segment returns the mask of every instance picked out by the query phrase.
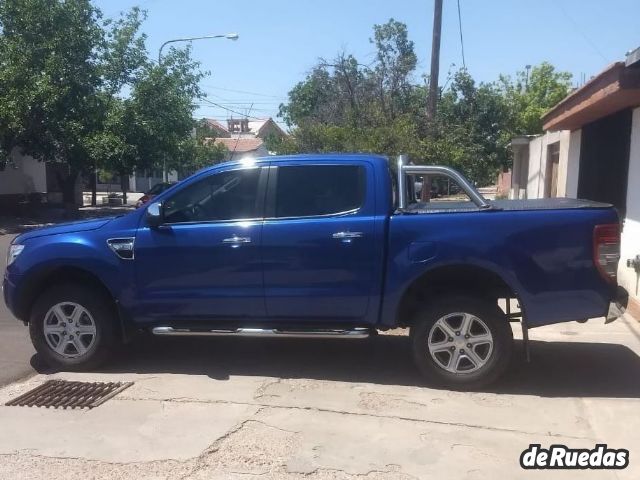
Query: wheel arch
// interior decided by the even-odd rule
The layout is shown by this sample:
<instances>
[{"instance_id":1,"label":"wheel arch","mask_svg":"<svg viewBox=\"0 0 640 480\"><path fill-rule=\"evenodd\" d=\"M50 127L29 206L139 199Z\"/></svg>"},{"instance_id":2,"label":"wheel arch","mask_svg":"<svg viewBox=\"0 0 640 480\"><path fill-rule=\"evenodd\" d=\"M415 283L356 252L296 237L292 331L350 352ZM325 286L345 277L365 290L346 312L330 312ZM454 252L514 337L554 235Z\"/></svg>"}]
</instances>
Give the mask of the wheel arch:
<instances>
[{"instance_id":1,"label":"wheel arch","mask_svg":"<svg viewBox=\"0 0 640 480\"><path fill-rule=\"evenodd\" d=\"M25 284L18 301L16 310L17 316L24 322L28 324L33 306L37 298L45 291L55 285L59 285L65 283L76 283L96 289L99 292L108 300L113 309L114 316L117 316L117 328L122 339L126 338L126 332L124 320L115 295L99 277L88 270L75 266L65 265L48 268L32 274L25 280Z\"/></svg>"},{"instance_id":2,"label":"wheel arch","mask_svg":"<svg viewBox=\"0 0 640 480\"><path fill-rule=\"evenodd\" d=\"M403 327L411 326L416 311L432 299L447 295L470 295L496 301L501 298L517 298L524 312L524 307L516 287L502 275L490 268L472 264L450 264L433 268L424 272L412 281L405 289L396 310L396 324Z\"/></svg>"}]
</instances>

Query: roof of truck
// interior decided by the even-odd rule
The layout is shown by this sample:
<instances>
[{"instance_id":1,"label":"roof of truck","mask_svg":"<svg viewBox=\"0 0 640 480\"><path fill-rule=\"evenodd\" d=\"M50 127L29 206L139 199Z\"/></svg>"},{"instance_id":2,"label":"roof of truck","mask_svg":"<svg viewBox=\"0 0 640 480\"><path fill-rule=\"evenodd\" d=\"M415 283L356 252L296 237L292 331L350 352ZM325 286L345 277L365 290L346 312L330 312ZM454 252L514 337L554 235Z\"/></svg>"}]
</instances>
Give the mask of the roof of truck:
<instances>
[{"instance_id":1,"label":"roof of truck","mask_svg":"<svg viewBox=\"0 0 640 480\"><path fill-rule=\"evenodd\" d=\"M306 154L284 155L276 155L272 156L256 157L249 155L240 157L236 159L206 167L196 173L203 173L220 167L226 165L236 165L271 162L276 163L290 161L306 161L311 162L336 160L335 161L355 159L367 159L386 163L389 161L387 157L383 155L367 153L324 153L320 154Z\"/></svg>"}]
</instances>

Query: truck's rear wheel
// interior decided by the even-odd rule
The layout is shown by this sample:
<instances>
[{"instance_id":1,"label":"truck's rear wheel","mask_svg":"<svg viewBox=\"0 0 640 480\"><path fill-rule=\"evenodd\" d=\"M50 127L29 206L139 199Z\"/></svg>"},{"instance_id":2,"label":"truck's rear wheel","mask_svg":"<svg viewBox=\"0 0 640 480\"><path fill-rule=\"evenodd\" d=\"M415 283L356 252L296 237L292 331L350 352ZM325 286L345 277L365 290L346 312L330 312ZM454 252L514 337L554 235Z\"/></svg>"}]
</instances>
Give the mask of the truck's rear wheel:
<instances>
[{"instance_id":1,"label":"truck's rear wheel","mask_svg":"<svg viewBox=\"0 0 640 480\"><path fill-rule=\"evenodd\" d=\"M453 296L441 299L418 313L411 330L411 336L414 360L423 374L445 386L462 389L475 389L492 383L502 375L508 366L511 357L513 337L510 325L504 314L495 303L484 299L460 296Z\"/></svg>"},{"instance_id":2,"label":"truck's rear wheel","mask_svg":"<svg viewBox=\"0 0 640 480\"><path fill-rule=\"evenodd\" d=\"M65 284L47 289L37 300L31 313L29 330L32 342L38 353L47 364L60 370L86 370L95 368L106 360L117 339L114 327L114 310L108 299L100 292L78 284Z\"/></svg>"}]
</instances>

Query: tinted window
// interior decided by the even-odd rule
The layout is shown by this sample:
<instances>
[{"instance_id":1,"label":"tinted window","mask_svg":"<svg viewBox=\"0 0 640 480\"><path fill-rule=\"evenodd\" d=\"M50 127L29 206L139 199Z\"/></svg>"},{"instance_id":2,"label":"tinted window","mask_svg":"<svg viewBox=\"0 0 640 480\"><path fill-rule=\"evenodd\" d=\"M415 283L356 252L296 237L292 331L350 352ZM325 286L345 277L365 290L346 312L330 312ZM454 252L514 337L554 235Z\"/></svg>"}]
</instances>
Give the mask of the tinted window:
<instances>
[{"instance_id":1,"label":"tinted window","mask_svg":"<svg viewBox=\"0 0 640 480\"><path fill-rule=\"evenodd\" d=\"M260 169L237 170L211 175L204 179L179 191L165 202L165 222L170 223L208 221L257 218L258 214L256 206L258 183Z\"/></svg>"},{"instance_id":2,"label":"tinted window","mask_svg":"<svg viewBox=\"0 0 640 480\"><path fill-rule=\"evenodd\" d=\"M318 166L289 166L279 167L276 192L276 217L294 217L323 215L339 213L359 208L363 204L365 189L364 167L349 165L320 165Z\"/></svg>"}]
</instances>

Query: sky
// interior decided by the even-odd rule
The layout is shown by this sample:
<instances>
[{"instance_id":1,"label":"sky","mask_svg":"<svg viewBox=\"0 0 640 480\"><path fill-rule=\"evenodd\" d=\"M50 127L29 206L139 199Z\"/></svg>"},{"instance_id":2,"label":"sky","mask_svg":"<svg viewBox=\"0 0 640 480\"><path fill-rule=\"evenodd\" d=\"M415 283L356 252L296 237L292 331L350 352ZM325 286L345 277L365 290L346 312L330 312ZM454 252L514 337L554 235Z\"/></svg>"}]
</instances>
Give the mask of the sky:
<instances>
[{"instance_id":1,"label":"sky","mask_svg":"<svg viewBox=\"0 0 640 480\"><path fill-rule=\"evenodd\" d=\"M95 4L110 18L136 5L148 11L148 17L142 28L148 36L147 44L151 58L156 58L159 47L164 41L176 38L214 34L239 33L239 40L216 39L193 42L193 56L210 75L200 83L210 102L218 103L219 108L201 100L194 116L214 118L222 122L229 116L276 117L279 104L286 101L288 91L307 74L320 57L330 59L340 51L354 54L362 64L374 60L375 52L371 43L372 27L394 18L407 24L410 39L414 41L418 60L415 82L429 71L433 17L433 0L226 0L94 0ZM548 61L559 69L573 73L576 85L596 74L612 62L624 60L625 52L640 46L640 0L460 0L462 28L466 66L476 80L489 82L497 79L499 74L513 75L526 66ZM457 0L444 0L440 68L440 84L444 83L452 65L462 66Z\"/></svg>"}]
</instances>

